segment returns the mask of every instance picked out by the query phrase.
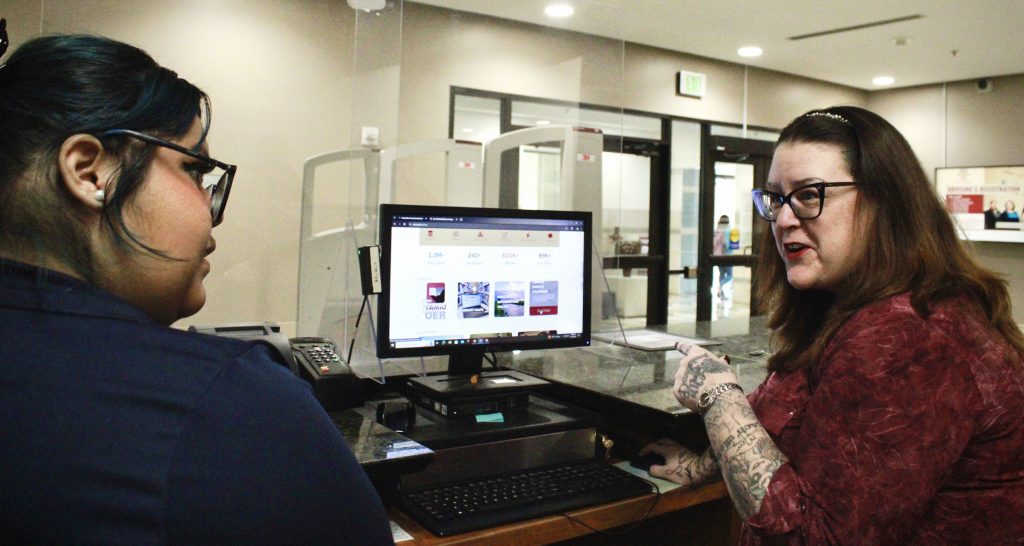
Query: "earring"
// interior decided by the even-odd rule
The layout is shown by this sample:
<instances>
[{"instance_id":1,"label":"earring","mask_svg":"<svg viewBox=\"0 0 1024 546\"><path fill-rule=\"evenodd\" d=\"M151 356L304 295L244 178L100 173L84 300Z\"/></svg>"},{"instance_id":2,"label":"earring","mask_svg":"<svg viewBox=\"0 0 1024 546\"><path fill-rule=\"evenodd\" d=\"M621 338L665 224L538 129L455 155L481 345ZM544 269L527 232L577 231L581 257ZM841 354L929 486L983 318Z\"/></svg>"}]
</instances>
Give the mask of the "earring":
<instances>
[{"instance_id":1,"label":"earring","mask_svg":"<svg viewBox=\"0 0 1024 546\"><path fill-rule=\"evenodd\" d=\"M103 202L105 199L105 191L102 189L100 189L95 191L94 195L94 199L99 202Z\"/></svg>"}]
</instances>

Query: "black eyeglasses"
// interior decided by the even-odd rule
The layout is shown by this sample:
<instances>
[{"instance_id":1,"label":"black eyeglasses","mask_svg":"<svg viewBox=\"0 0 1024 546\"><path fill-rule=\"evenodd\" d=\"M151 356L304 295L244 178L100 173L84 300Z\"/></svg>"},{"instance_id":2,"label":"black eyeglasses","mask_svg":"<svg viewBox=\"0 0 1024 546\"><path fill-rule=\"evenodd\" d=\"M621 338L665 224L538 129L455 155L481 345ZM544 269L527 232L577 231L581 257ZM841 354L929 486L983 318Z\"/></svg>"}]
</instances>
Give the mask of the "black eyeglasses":
<instances>
[{"instance_id":1,"label":"black eyeglasses","mask_svg":"<svg viewBox=\"0 0 1024 546\"><path fill-rule=\"evenodd\" d=\"M9 44L8 34L6 28L6 19L0 17L0 57L7 51Z\"/></svg>"},{"instance_id":2,"label":"black eyeglasses","mask_svg":"<svg viewBox=\"0 0 1024 546\"><path fill-rule=\"evenodd\" d=\"M760 216L770 222L775 222L781 213L782 207L787 204L798 218L805 220L810 220L819 217L823 209L825 198L825 187L855 186L856 182L826 182L822 181L802 186L785 195L762 189L755 189L751 191L752 196L755 207Z\"/></svg>"},{"instance_id":3,"label":"black eyeglasses","mask_svg":"<svg viewBox=\"0 0 1024 546\"><path fill-rule=\"evenodd\" d=\"M221 162L199 153L174 143L136 131L124 129L111 129L100 134L99 138L114 136L126 136L173 150L195 159L201 163L202 167L194 171L196 180L208 195L210 200L210 208L213 226L219 225L222 221L225 208L237 166Z\"/></svg>"}]
</instances>

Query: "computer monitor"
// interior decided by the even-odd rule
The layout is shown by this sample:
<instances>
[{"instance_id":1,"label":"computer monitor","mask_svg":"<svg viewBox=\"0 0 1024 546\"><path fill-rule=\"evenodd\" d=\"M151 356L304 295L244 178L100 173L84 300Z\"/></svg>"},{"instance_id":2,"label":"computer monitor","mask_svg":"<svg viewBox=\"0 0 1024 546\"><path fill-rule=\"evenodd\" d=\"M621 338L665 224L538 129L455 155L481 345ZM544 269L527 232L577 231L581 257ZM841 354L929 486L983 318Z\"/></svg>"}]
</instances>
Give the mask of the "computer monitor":
<instances>
[{"instance_id":1,"label":"computer monitor","mask_svg":"<svg viewBox=\"0 0 1024 546\"><path fill-rule=\"evenodd\" d=\"M454 376L480 374L485 352L571 347L590 345L591 283L591 212L582 212L450 207L384 204L380 208L381 273L383 290L378 299L377 356L388 358L433 355L449 355L448 374Z\"/></svg>"}]
</instances>

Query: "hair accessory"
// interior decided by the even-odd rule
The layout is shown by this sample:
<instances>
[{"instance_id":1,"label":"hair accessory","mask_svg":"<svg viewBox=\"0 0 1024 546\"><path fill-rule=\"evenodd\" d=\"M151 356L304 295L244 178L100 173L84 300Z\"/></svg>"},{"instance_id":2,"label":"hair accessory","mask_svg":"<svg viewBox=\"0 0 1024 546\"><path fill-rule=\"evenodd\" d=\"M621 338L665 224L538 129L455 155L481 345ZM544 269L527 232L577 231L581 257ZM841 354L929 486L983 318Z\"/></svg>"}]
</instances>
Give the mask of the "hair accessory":
<instances>
[{"instance_id":1,"label":"hair accessory","mask_svg":"<svg viewBox=\"0 0 1024 546\"><path fill-rule=\"evenodd\" d=\"M816 111L806 114L805 117L814 117L819 116L834 120L842 123L846 125L851 125L849 121L845 118L840 115L832 113Z\"/></svg>"},{"instance_id":2,"label":"hair accessory","mask_svg":"<svg viewBox=\"0 0 1024 546\"><path fill-rule=\"evenodd\" d=\"M103 202L105 199L105 192L103 189L99 189L95 191L94 195L94 199L99 202Z\"/></svg>"}]
</instances>

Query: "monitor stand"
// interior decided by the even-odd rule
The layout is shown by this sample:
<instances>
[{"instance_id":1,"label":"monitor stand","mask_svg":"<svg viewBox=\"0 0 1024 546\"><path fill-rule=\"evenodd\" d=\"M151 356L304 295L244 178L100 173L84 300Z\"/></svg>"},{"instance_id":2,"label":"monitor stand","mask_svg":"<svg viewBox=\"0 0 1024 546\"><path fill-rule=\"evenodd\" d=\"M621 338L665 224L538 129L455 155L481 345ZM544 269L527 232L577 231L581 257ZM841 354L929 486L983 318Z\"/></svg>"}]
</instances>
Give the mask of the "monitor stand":
<instances>
[{"instance_id":1,"label":"monitor stand","mask_svg":"<svg viewBox=\"0 0 1024 546\"><path fill-rule=\"evenodd\" d=\"M486 415L525 408L529 402L529 393L548 384L545 380L519 372L508 370L481 371L485 350L478 348L453 349L449 357L448 374L409 378L406 395L415 403L447 417L473 417L479 415Z\"/></svg>"}]
</instances>

